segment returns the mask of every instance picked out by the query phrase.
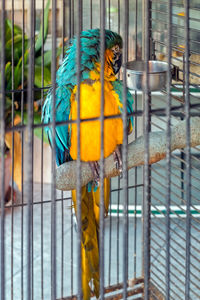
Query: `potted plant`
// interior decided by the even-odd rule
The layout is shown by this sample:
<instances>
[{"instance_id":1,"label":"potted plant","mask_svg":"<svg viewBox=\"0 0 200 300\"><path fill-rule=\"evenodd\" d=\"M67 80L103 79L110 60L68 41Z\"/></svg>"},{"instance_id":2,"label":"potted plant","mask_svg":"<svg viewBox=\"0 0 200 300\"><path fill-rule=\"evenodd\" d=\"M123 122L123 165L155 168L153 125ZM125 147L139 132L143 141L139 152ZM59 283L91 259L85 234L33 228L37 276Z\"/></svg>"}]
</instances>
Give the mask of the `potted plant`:
<instances>
[{"instance_id":1,"label":"potted plant","mask_svg":"<svg viewBox=\"0 0 200 300\"><path fill-rule=\"evenodd\" d=\"M6 18L5 23L5 50L6 54L5 75L6 99L6 104L5 117L6 127L23 123L21 122L21 114L23 113L23 121L26 125L27 119L27 95L26 91L24 92L23 109L22 113L22 107L21 92L12 94L11 89L20 90L23 85L24 91L27 87L28 77L29 43L29 39L25 33L23 37L23 30L18 26L14 24L14 37L12 40L12 24L10 20ZM46 40L48 32L48 20L50 0L48 0L44 12L44 27L40 26L39 32L36 36L35 45L35 70L34 85L36 88L40 88L44 86L48 87L51 83L51 64L52 50L44 51L44 66L42 66L42 45ZM6 187L5 192L7 193L6 200L7 202L9 197L8 188L8 182L11 177L11 169L12 155L14 158L14 181L21 192L21 178L22 174L21 163L21 153L22 149L21 144L21 136L19 132L15 131L14 133L8 132L5 135L6 159L5 171ZM40 122L41 108L41 92L37 89L34 93L34 122L36 123ZM13 70L12 65L12 43L14 43L14 81L12 81ZM62 50L61 45L57 50L57 57L59 56ZM36 134L41 136L41 130L37 130ZM42 83L42 72L44 72L44 80ZM14 120L12 120L13 111L14 109ZM11 143L13 139L15 143Z\"/></svg>"}]
</instances>

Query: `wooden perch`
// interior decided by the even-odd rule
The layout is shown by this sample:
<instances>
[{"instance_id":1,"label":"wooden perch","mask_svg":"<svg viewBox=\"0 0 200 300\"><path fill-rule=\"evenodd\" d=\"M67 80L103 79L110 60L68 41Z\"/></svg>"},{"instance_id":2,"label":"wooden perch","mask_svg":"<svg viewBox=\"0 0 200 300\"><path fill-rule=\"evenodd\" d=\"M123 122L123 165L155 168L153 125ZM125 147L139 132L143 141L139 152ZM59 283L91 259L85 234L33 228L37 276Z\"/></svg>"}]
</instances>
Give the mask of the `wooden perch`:
<instances>
[{"instance_id":1,"label":"wooden perch","mask_svg":"<svg viewBox=\"0 0 200 300\"><path fill-rule=\"evenodd\" d=\"M69 190L76 189L76 181L77 183L76 174L77 176L76 167L76 161L72 161L63 164L57 168L56 173L56 188L64 191ZM161 160L166 156L166 131L160 131L158 132L149 132L149 164L152 164ZM145 137L141 136L134 141L128 145L128 151L127 164L128 169L145 164L144 163L144 156L145 152L144 143L144 138ZM171 132L171 152L177 149L186 148L186 121L180 121L176 126L172 127ZM190 142L191 147L195 146L200 145L200 117L194 117L190 119L190 131L191 135ZM105 159L105 177L113 177L119 175L119 171L116 169L115 164L113 159L113 155L111 155ZM88 163L82 161L81 166L81 178L82 186L86 185L89 182L93 179L93 175Z\"/></svg>"}]
</instances>

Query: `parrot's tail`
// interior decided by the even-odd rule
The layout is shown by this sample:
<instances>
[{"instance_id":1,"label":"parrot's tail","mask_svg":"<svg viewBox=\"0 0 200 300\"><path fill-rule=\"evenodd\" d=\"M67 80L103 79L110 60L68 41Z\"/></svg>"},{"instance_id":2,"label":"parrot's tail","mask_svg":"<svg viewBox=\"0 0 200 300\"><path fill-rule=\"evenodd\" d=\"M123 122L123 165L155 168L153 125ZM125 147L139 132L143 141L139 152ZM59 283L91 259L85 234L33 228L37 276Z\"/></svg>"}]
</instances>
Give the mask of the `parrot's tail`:
<instances>
[{"instance_id":1,"label":"parrot's tail","mask_svg":"<svg viewBox=\"0 0 200 300\"><path fill-rule=\"evenodd\" d=\"M81 192L82 226L82 281L83 295L83 299L86 300L90 299L91 293L91 287L93 284L93 291L96 297L99 298L99 248L98 241L100 206L100 191L99 187L95 192L93 188L91 192L88 192L87 187L83 187ZM106 178L104 181L104 196L105 212L106 216L108 212L109 201L110 187L110 181ZM74 189L72 192L72 197L76 212L76 192Z\"/></svg>"}]
</instances>

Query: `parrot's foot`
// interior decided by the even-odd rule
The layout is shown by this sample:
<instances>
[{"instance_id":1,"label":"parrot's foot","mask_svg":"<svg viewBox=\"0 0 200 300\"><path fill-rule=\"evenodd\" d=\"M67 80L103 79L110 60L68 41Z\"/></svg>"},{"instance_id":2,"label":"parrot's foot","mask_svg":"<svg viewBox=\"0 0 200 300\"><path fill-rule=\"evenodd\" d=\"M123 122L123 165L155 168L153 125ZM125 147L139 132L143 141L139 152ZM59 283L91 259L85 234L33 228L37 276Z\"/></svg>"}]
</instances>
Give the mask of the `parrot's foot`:
<instances>
[{"instance_id":1,"label":"parrot's foot","mask_svg":"<svg viewBox=\"0 0 200 300\"><path fill-rule=\"evenodd\" d=\"M98 162L96 161L90 161L89 164L93 174L93 181L95 186L98 187L100 183L100 167Z\"/></svg>"},{"instance_id":2,"label":"parrot's foot","mask_svg":"<svg viewBox=\"0 0 200 300\"><path fill-rule=\"evenodd\" d=\"M117 146L114 152L113 151L114 160L116 167L116 169L118 169L120 173L120 176L122 176L122 156L121 145L117 145Z\"/></svg>"}]
</instances>

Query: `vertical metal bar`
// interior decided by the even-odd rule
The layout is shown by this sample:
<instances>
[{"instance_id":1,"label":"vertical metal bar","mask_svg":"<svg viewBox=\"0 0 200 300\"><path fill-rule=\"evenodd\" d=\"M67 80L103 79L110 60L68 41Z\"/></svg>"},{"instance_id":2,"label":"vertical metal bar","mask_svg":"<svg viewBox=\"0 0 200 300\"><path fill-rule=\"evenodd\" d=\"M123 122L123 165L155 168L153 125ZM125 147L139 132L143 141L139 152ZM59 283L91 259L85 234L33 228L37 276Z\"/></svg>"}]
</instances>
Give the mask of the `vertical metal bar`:
<instances>
[{"instance_id":1,"label":"vertical metal bar","mask_svg":"<svg viewBox=\"0 0 200 300\"><path fill-rule=\"evenodd\" d=\"M41 299L43 300L44 298L44 252L43 254L44 248L44 244L43 240L44 234L44 224L43 220L44 220L43 201L43 176L43 167L44 149L43 145L44 137L44 129L42 128L41 151ZM42 25L42 47L41 51L42 63L42 87L44 87L44 0L42 2L42 21L41 19ZM44 89L41 90L41 94L42 104L44 100Z\"/></svg>"},{"instance_id":2,"label":"vertical metal bar","mask_svg":"<svg viewBox=\"0 0 200 300\"><path fill-rule=\"evenodd\" d=\"M71 265L70 263L71 271L71 295L73 295L73 291L74 285L73 281L74 273L73 267L74 265L74 258L73 253L74 253L73 249L74 241L73 230L74 226L73 217L73 202L71 198L71 200L71 232L70 239L71 237L71 248L70 246L71 254ZM73 3L72 5L72 0L69 0L69 37L71 40L73 33L72 25L73 15L72 9Z\"/></svg>"},{"instance_id":3,"label":"vertical metal bar","mask_svg":"<svg viewBox=\"0 0 200 300\"><path fill-rule=\"evenodd\" d=\"M111 282L111 276L112 258L111 260L112 256L112 219L111 212L112 200L111 191L109 197L110 201L110 205L109 203L110 211L109 226L109 259L108 274L108 286L110 286Z\"/></svg>"},{"instance_id":4,"label":"vertical metal bar","mask_svg":"<svg viewBox=\"0 0 200 300\"><path fill-rule=\"evenodd\" d=\"M137 34L138 34L137 30L138 32L138 14L137 16L138 12L138 0L136 0L135 3L135 58L133 59L137 59L138 55L137 54L137 50L138 38Z\"/></svg>"},{"instance_id":5,"label":"vertical metal bar","mask_svg":"<svg viewBox=\"0 0 200 300\"><path fill-rule=\"evenodd\" d=\"M166 295L166 300L170 300L170 208L171 200L170 202L171 190L171 150L170 152L171 146L171 127L170 129L171 121L170 111L171 109L171 58L172 50L171 52L172 41L171 37L172 33L172 0L168 0L167 15L167 51L168 72L167 73L167 93L166 116L167 120L166 139L166 194L166 287L165 291Z\"/></svg>"},{"instance_id":6,"label":"vertical metal bar","mask_svg":"<svg viewBox=\"0 0 200 300\"><path fill-rule=\"evenodd\" d=\"M53 106L52 115L52 169L51 192L51 299L54 300L56 299L56 284L57 282L56 277L57 279L56 272L56 203L55 180L55 171L56 173L55 164L55 145L56 147L55 140L55 126L56 120L55 116L56 110L55 111L56 95L56 44L57 40L56 37L57 21L56 14L57 6L57 2L56 0L52 0L52 61L51 68L52 90L52 108Z\"/></svg>"},{"instance_id":7,"label":"vertical metal bar","mask_svg":"<svg viewBox=\"0 0 200 300\"><path fill-rule=\"evenodd\" d=\"M145 78L145 89L143 94L144 104L144 138L145 136L144 144L145 148L144 161L144 191L143 214L144 248L143 266L144 278L144 300L148 300L149 298L150 265L150 198L150 184L149 180L150 176L149 160L149 129L150 131L149 112L150 98L149 89L149 80L148 76L149 70L149 65L148 63L150 55L149 46L150 37L149 30L149 10L150 6L149 4L149 0L144 0L143 4L144 6L145 23L144 32L145 33L144 42L145 47L144 48L145 74L144 72Z\"/></svg>"},{"instance_id":8,"label":"vertical metal bar","mask_svg":"<svg viewBox=\"0 0 200 300\"><path fill-rule=\"evenodd\" d=\"M32 243L32 253L31 257L32 271L32 290L31 288L32 294L32 299L34 299L34 234L33 217L33 203L32 205L32 214L31 218L32 226L32 232L31 236L32 240L31 245ZM32 181L34 180L33 176L33 172L34 168L33 169L34 158L34 154L33 150L34 146L34 130L32 126L32 154L33 152L32 158L32 162L31 160L32 166ZM33 87L32 91L33 97L32 108L33 122L33 126L34 124L34 98L35 94L34 87L34 81L35 75L33 78ZM33 19L34 27L33 35L34 37L34 42L35 40L35 23L36 17L35 19L36 9L36 0L34 0L34 11L31 12L31 14L34 14L34 21ZM33 54L34 68L35 66L35 41L34 43ZM33 193L34 186L32 182L32 195ZM34 199L33 197L33 201L34 203Z\"/></svg>"},{"instance_id":9,"label":"vertical metal bar","mask_svg":"<svg viewBox=\"0 0 200 300\"><path fill-rule=\"evenodd\" d=\"M91 30L93 26L93 9L92 0L90 0L90 26Z\"/></svg>"},{"instance_id":10,"label":"vertical metal bar","mask_svg":"<svg viewBox=\"0 0 200 300\"><path fill-rule=\"evenodd\" d=\"M129 254L128 248L129 250L129 222L130 220L128 216L129 200L129 188L128 190L129 184L129 172L127 169L127 279L128 281L129 271L129 259L128 252ZM127 38L127 54L126 61L130 60L129 59L129 13L130 15L129 6L129 0L127 2L127 29L125 29L126 34ZM126 129L126 133L127 147L128 149L128 134ZM126 162L127 160L128 152L127 150L126 157ZM127 89L126 91L126 95L124 94L125 97L127 97ZM127 105L123 107L127 107ZM127 115L126 118L127 120ZM127 122L126 123L127 125ZM124 129L125 131L125 128Z\"/></svg>"},{"instance_id":11,"label":"vertical metal bar","mask_svg":"<svg viewBox=\"0 0 200 300\"><path fill-rule=\"evenodd\" d=\"M117 193L117 247L116 251L117 255L116 253L117 266L116 270L117 274L116 275L117 279L117 283L119 283L119 213L120 197L120 190L118 190ZM119 189L120 187L120 178L118 175L118 183L117 185Z\"/></svg>"},{"instance_id":12,"label":"vertical metal bar","mask_svg":"<svg viewBox=\"0 0 200 300\"><path fill-rule=\"evenodd\" d=\"M61 296L63 299L64 293L64 208L63 191L61 191L61 196L62 200L61 205ZM63 0L62 5L63 12L62 17L62 59L64 59L65 53L65 45L66 25L65 27L66 21L66 13L65 8L66 10L65 4L65 0ZM68 0L69 8L68 28L68 36L71 37L71 13L70 15L71 2L72 1Z\"/></svg>"},{"instance_id":13,"label":"vertical metal bar","mask_svg":"<svg viewBox=\"0 0 200 300\"><path fill-rule=\"evenodd\" d=\"M13 267L14 259L13 255L14 243L14 235L13 231L14 227L14 210L13 206L14 202L13 200L14 196L14 145L14 132L12 132L12 143L11 141L12 149L12 154L11 161L12 159L11 176L11 201L12 205L11 210L11 300L13 300ZM11 22L12 23L11 34L12 43L11 46L11 52L12 72L12 90L14 90L14 0L12 0ZM13 128L14 124L14 100L15 94L13 91L12 96L12 104L11 121L11 125Z\"/></svg>"},{"instance_id":14,"label":"vertical metal bar","mask_svg":"<svg viewBox=\"0 0 200 300\"><path fill-rule=\"evenodd\" d=\"M32 276L33 274L32 269L33 241L32 237L33 231L33 172L33 99L34 77L34 54L35 32L35 1L31 0L30 5L30 43L29 62L28 85L28 122L27 127L28 133L27 148L28 152L27 165L27 176L28 194L29 196L27 200L27 281L26 300L32 300L32 284L33 280Z\"/></svg>"},{"instance_id":15,"label":"vertical metal bar","mask_svg":"<svg viewBox=\"0 0 200 300\"><path fill-rule=\"evenodd\" d=\"M186 207L187 205L186 212L186 265L185 288L185 299L188 300L190 299L190 254L191 248L190 250L191 242L191 216L190 212L191 200L191 171L190 138L190 105L189 82L189 74L190 70L189 61L190 50L189 39L190 38L189 33L189 0L184 0L185 12L185 75L185 104L186 126L186 180Z\"/></svg>"},{"instance_id":16,"label":"vertical metal bar","mask_svg":"<svg viewBox=\"0 0 200 300\"><path fill-rule=\"evenodd\" d=\"M63 9L62 18L62 59L64 58L65 54L64 48L65 44L65 39L66 31L65 27L66 28L65 24L66 20L65 15L66 15L65 8L65 0L63 0L62 3L62 11ZM70 33L71 29L70 26L71 22L70 15L69 16L69 26L68 30L69 34L70 37ZM69 8L70 6L70 0L69 2Z\"/></svg>"},{"instance_id":17,"label":"vertical metal bar","mask_svg":"<svg viewBox=\"0 0 200 300\"><path fill-rule=\"evenodd\" d=\"M135 191L134 196L135 196L134 211L134 278L136 278L137 264L137 210L136 212L137 206L137 193L138 189L135 187ZM136 116L134 121L135 131L135 139L137 139L137 116ZM136 187L137 186L138 180L137 181L138 170L136 166L135 171L135 184ZM135 101L135 111L137 111L137 94L135 91L134 103ZM137 36L137 31L136 34Z\"/></svg>"},{"instance_id":18,"label":"vertical metal bar","mask_svg":"<svg viewBox=\"0 0 200 300\"><path fill-rule=\"evenodd\" d=\"M78 0L78 21L77 42L77 192L76 190L77 198L77 262L78 278L77 276L78 284L78 299L81 300L82 298L82 282L81 273L79 270L83 269L82 268L81 249L81 238L82 236L81 231L82 233L81 227L82 223L81 218L81 159L80 152L81 154L80 143L80 98L81 70L81 41L82 19L82 0Z\"/></svg>"},{"instance_id":19,"label":"vertical metal bar","mask_svg":"<svg viewBox=\"0 0 200 300\"><path fill-rule=\"evenodd\" d=\"M112 1L108 0L108 25L109 31L111 28L111 2Z\"/></svg>"},{"instance_id":20,"label":"vertical metal bar","mask_svg":"<svg viewBox=\"0 0 200 300\"><path fill-rule=\"evenodd\" d=\"M0 233L0 242L1 240L0 253L0 293L1 299L5 299L5 210L4 206L5 184L5 149L4 145L5 139L5 99L6 101L5 92L5 37L5 0L2 0L1 11L1 71L1 80L0 85L1 89L0 100L0 133L1 137L0 142L1 168L0 173L1 171L1 181L0 188L1 210Z\"/></svg>"},{"instance_id":21,"label":"vertical metal bar","mask_svg":"<svg viewBox=\"0 0 200 300\"><path fill-rule=\"evenodd\" d=\"M71 8L72 4L71 5L71 0L69 0L69 11L68 9L69 17L69 32L68 30L69 34L69 41L72 37L72 30L71 26L72 20Z\"/></svg>"},{"instance_id":22,"label":"vertical metal bar","mask_svg":"<svg viewBox=\"0 0 200 300\"><path fill-rule=\"evenodd\" d=\"M23 253L24 245L24 196L24 187L23 183L24 179L24 157L23 153L24 145L24 131L22 131L21 134L21 143L22 141L21 148L21 162L22 166L21 183L21 195L22 199L21 214L21 253ZM24 122L24 73L24 54L25 48L24 50L25 34L25 16L24 11L25 7L24 0L22 0L22 9L23 13L22 18L22 78L21 76L22 83L21 102L21 123L23 126ZM24 281L23 277L24 261L24 257L25 256L21 255L21 299L24 299Z\"/></svg>"},{"instance_id":23,"label":"vertical metal bar","mask_svg":"<svg viewBox=\"0 0 200 300\"><path fill-rule=\"evenodd\" d=\"M43 300L44 298L44 240L43 242L44 234L44 212L43 201L44 197L43 182L43 164L44 150L43 146L44 136L44 131L42 127L42 132L41 149L41 195L40 193L41 201L41 242L40 240L41 244L41 299ZM43 98L45 96L42 96L42 100ZM43 94L43 89L42 92Z\"/></svg>"},{"instance_id":24,"label":"vertical metal bar","mask_svg":"<svg viewBox=\"0 0 200 300\"><path fill-rule=\"evenodd\" d=\"M118 0L117 4L118 6L118 32L120 35L120 0Z\"/></svg>"},{"instance_id":25,"label":"vertical metal bar","mask_svg":"<svg viewBox=\"0 0 200 300\"><path fill-rule=\"evenodd\" d=\"M125 65L128 58L128 13L129 15L128 8L128 0L125 0L124 3L123 29L123 38L124 44L123 42L124 47L123 52L123 63L124 67L123 78L123 111L122 115L123 125L123 142L122 151L123 173L123 197L124 201L123 230L123 299L127 299L127 290L128 268L128 182L127 159L127 151L128 147L127 130L127 109L126 111L127 103L127 90L126 69Z\"/></svg>"},{"instance_id":26,"label":"vertical metal bar","mask_svg":"<svg viewBox=\"0 0 200 300\"><path fill-rule=\"evenodd\" d=\"M185 165L184 160L185 162L185 156L184 149L181 149L180 153L181 165L180 163L181 167L180 176L181 176L180 181L181 179L181 195L182 201L181 201L182 203L180 204L184 204L184 193L185 195L184 190L185 186L184 182L184 178L185 172L184 174ZM183 120L183 118L180 119ZM184 79L183 82L185 81ZM184 71L183 73L185 73Z\"/></svg>"},{"instance_id":27,"label":"vertical metal bar","mask_svg":"<svg viewBox=\"0 0 200 300\"><path fill-rule=\"evenodd\" d=\"M117 252L116 256L117 254L116 260L117 258L117 266L116 270L117 274L116 275L117 279L117 283L119 283L119 212L120 196L120 191L119 189L117 192L117 251L115 252ZM120 34L120 0L118 0L117 4L118 10L118 34ZM117 182L118 190L120 187L120 177L118 177L118 184Z\"/></svg>"},{"instance_id":28,"label":"vertical metal bar","mask_svg":"<svg viewBox=\"0 0 200 300\"><path fill-rule=\"evenodd\" d=\"M185 169L185 153L183 148L181 149L180 150L180 157L181 161L180 165L181 169L180 173L181 179L180 177L181 183L181 200L182 198L181 204L184 204L184 192L185 184L184 186ZM183 93L182 91L183 95L183 99L184 98L186 93L185 92L186 88L185 79L185 71L186 73L185 66L185 53L183 53ZM184 117L181 117L180 120L184 120Z\"/></svg>"},{"instance_id":29,"label":"vertical metal bar","mask_svg":"<svg viewBox=\"0 0 200 300\"><path fill-rule=\"evenodd\" d=\"M101 147L100 170L100 222L100 230L99 243L100 275L100 298L104 300L104 77L105 55L105 13L106 15L105 6L105 0L101 0L100 13L100 54L101 70L100 74L101 88L101 113L100 117L101 129Z\"/></svg>"},{"instance_id":30,"label":"vertical metal bar","mask_svg":"<svg viewBox=\"0 0 200 300\"><path fill-rule=\"evenodd\" d=\"M71 295L73 295L73 275L74 277L73 268L74 263L73 252L73 245L74 241L73 232L74 223L73 220L73 202L71 199Z\"/></svg>"},{"instance_id":31,"label":"vertical metal bar","mask_svg":"<svg viewBox=\"0 0 200 300\"><path fill-rule=\"evenodd\" d=\"M61 191L61 196L62 200L61 205L61 298L63 298L64 288L64 204L63 195L63 191Z\"/></svg>"},{"instance_id":32,"label":"vertical metal bar","mask_svg":"<svg viewBox=\"0 0 200 300\"><path fill-rule=\"evenodd\" d=\"M71 0L71 33L73 37L74 35L74 0Z\"/></svg>"}]
</instances>

